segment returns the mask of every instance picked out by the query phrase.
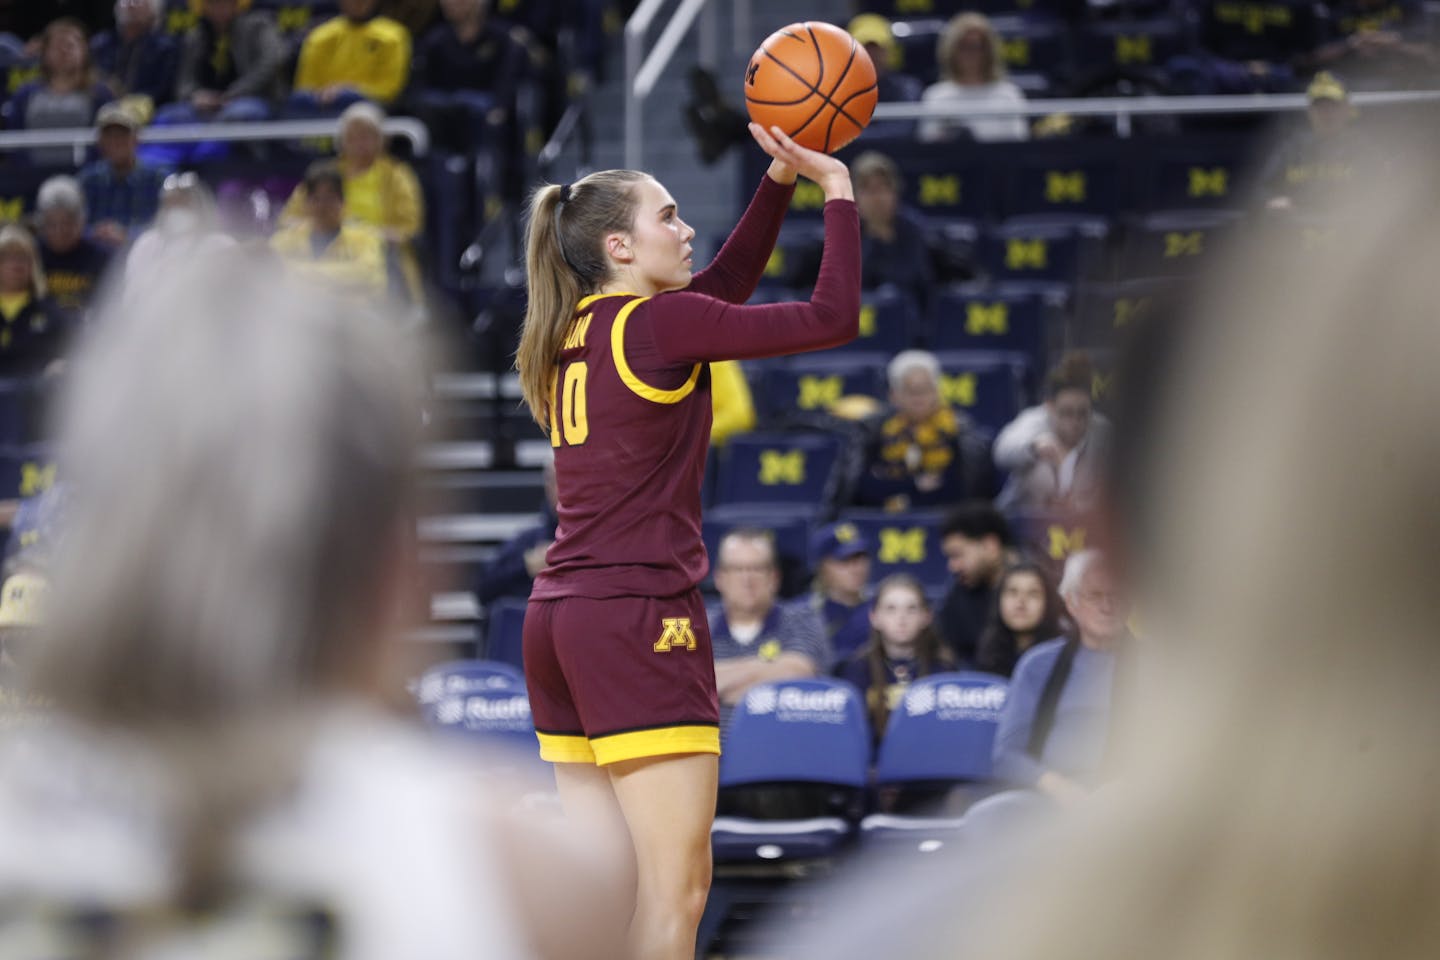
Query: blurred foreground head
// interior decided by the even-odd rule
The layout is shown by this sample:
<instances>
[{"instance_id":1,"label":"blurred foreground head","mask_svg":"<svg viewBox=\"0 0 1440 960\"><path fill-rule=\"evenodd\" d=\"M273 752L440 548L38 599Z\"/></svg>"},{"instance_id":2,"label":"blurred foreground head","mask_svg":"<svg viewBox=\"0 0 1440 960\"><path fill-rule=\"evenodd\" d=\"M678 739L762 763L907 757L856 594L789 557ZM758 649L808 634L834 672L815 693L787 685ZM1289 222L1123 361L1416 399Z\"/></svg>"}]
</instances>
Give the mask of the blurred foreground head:
<instances>
[{"instance_id":1,"label":"blurred foreground head","mask_svg":"<svg viewBox=\"0 0 1440 960\"><path fill-rule=\"evenodd\" d=\"M371 691L383 641L395 625L406 566L419 421L420 363L389 318L340 302L291 278L265 257L229 251L224 259L203 257L106 310L76 357L60 411L60 459L68 496L66 526L53 586L53 616L33 682L61 711L104 728L140 732L215 727L297 709L320 695Z\"/></svg>"}]
</instances>

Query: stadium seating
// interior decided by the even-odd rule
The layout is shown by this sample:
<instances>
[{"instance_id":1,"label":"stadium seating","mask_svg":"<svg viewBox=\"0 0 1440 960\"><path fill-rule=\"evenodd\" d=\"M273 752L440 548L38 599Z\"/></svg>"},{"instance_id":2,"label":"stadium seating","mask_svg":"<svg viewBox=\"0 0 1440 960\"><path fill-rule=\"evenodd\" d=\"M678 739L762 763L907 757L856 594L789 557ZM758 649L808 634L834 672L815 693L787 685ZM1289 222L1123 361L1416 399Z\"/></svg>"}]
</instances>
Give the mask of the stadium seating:
<instances>
[{"instance_id":1,"label":"stadium seating","mask_svg":"<svg viewBox=\"0 0 1440 960\"><path fill-rule=\"evenodd\" d=\"M746 504L719 505L705 511L702 523L702 538L713 567L717 556L719 542L727 532L738 527L755 527L771 531L782 565L787 564L794 568L808 569L808 550L810 533L813 525L807 512L797 512L790 505L762 506Z\"/></svg>"},{"instance_id":2,"label":"stadium seating","mask_svg":"<svg viewBox=\"0 0 1440 960\"><path fill-rule=\"evenodd\" d=\"M1192 276L1233 229L1240 215L1231 211L1215 210L1162 211L1147 215L1128 225L1125 236L1124 272L1129 278Z\"/></svg>"},{"instance_id":3,"label":"stadium seating","mask_svg":"<svg viewBox=\"0 0 1440 960\"><path fill-rule=\"evenodd\" d=\"M1057 572L1071 553L1093 546L1089 522L1085 518L1041 511L1019 511L1007 517L1016 541L1027 554L1049 565Z\"/></svg>"},{"instance_id":4,"label":"stadium seating","mask_svg":"<svg viewBox=\"0 0 1440 960\"><path fill-rule=\"evenodd\" d=\"M935 354L941 369L941 392L946 401L969 416L976 424L993 435L1014 419L1026 400L1026 386L1031 370L1029 358L1024 352L1002 351L948 351Z\"/></svg>"},{"instance_id":5,"label":"stadium seating","mask_svg":"<svg viewBox=\"0 0 1440 960\"><path fill-rule=\"evenodd\" d=\"M890 714L873 773L876 787L947 788L968 784L981 793L990 781L993 742L1008 684L1003 678L984 673L958 672L937 674L914 681L906 691L901 705ZM861 820L862 840L867 843L881 843L930 852L943 845L961 825L955 816L884 813L874 813Z\"/></svg>"},{"instance_id":6,"label":"stadium seating","mask_svg":"<svg viewBox=\"0 0 1440 960\"><path fill-rule=\"evenodd\" d=\"M1110 348L1123 333L1174 290L1174 280L1149 278L1115 283L1094 284L1082 286L1076 297L1076 306L1067 346L1075 348Z\"/></svg>"},{"instance_id":7,"label":"stadium seating","mask_svg":"<svg viewBox=\"0 0 1440 960\"><path fill-rule=\"evenodd\" d=\"M473 692L490 689L524 689L524 675L511 664L494 661L468 659L444 662L430 667L415 681L414 690L417 702L422 708L432 706L446 697L467 695Z\"/></svg>"},{"instance_id":8,"label":"stadium seating","mask_svg":"<svg viewBox=\"0 0 1440 960\"><path fill-rule=\"evenodd\" d=\"M731 718L720 763L721 808L725 810L727 793L796 786L820 788L815 808L798 817L718 816L711 831L716 862L752 862L773 864L832 856L853 836L854 819L868 781L870 734L860 693L844 680L812 679L757 685L748 691Z\"/></svg>"},{"instance_id":9,"label":"stadium seating","mask_svg":"<svg viewBox=\"0 0 1440 960\"><path fill-rule=\"evenodd\" d=\"M758 408L763 415L778 417L793 413L809 413L823 410L843 396L854 394L881 399L888 393L884 371L890 355L826 351L797 356L765 368L759 377Z\"/></svg>"},{"instance_id":10,"label":"stadium seating","mask_svg":"<svg viewBox=\"0 0 1440 960\"><path fill-rule=\"evenodd\" d=\"M481 687L462 694L448 695L421 709L424 719L431 728L452 734L461 734L502 749L514 757L538 764L538 750L528 696L523 686Z\"/></svg>"},{"instance_id":11,"label":"stadium seating","mask_svg":"<svg viewBox=\"0 0 1440 960\"><path fill-rule=\"evenodd\" d=\"M907 573L915 577L928 588L940 589L948 586L951 579L939 541L940 514L935 512L890 513L874 510L847 510L842 513L841 519L854 524L875 547L872 557L870 580L873 584L893 573Z\"/></svg>"},{"instance_id":12,"label":"stadium seating","mask_svg":"<svg viewBox=\"0 0 1440 960\"><path fill-rule=\"evenodd\" d=\"M840 441L834 436L816 433L795 434L752 434L734 437L720 454L714 494L714 505L739 504L785 504L798 512L812 512L831 500L838 480L836 468L840 453Z\"/></svg>"},{"instance_id":13,"label":"stadium seating","mask_svg":"<svg viewBox=\"0 0 1440 960\"><path fill-rule=\"evenodd\" d=\"M1047 322L1050 309L1044 298L1038 294L968 284L951 286L939 292L932 307L927 344L936 353L1001 351L1021 354L1025 359L1031 374L1047 369Z\"/></svg>"}]
</instances>

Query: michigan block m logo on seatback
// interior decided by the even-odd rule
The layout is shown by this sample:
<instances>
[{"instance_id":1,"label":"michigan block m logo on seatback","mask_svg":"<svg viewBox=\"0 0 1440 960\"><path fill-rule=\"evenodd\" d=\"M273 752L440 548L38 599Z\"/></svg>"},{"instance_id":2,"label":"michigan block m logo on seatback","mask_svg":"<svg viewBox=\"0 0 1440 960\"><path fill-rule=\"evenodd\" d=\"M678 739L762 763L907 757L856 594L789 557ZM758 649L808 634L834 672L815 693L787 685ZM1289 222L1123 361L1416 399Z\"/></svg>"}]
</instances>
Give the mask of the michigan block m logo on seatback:
<instances>
[{"instance_id":1,"label":"michigan block m logo on seatback","mask_svg":"<svg viewBox=\"0 0 1440 960\"><path fill-rule=\"evenodd\" d=\"M1113 327L1118 328L1127 326L1136 318L1142 315L1149 306L1151 298L1145 297L1135 298L1117 298L1114 303Z\"/></svg>"},{"instance_id":2,"label":"michigan block m logo on seatback","mask_svg":"<svg viewBox=\"0 0 1440 960\"><path fill-rule=\"evenodd\" d=\"M861 305L858 321L859 337L874 337L877 327L876 323L877 311L874 304L865 303Z\"/></svg>"},{"instance_id":3,"label":"michigan block m logo on seatback","mask_svg":"<svg viewBox=\"0 0 1440 960\"><path fill-rule=\"evenodd\" d=\"M759 482L765 486L786 485L799 485L805 482L806 469L805 451L801 450L765 450L760 452Z\"/></svg>"},{"instance_id":4,"label":"michigan block m logo on seatback","mask_svg":"<svg viewBox=\"0 0 1440 960\"><path fill-rule=\"evenodd\" d=\"M900 563L923 563L926 556L926 530L922 527L913 527L906 529L886 527L880 530L880 546L878 555L880 562L889 564Z\"/></svg>"},{"instance_id":5,"label":"michigan block m logo on seatback","mask_svg":"<svg viewBox=\"0 0 1440 960\"><path fill-rule=\"evenodd\" d=\"M1115 47L1114 56L1116 64L1147 64L1151 62L1153 57L1151 38L1145 35L1131 35L1117 34L1115 38Z\"/></svg>"},{"instance_id":6,"label":"michigan block m logo on seatback","mask_svg":"<svg viewBox=\"0 0 1440 960\"><path fill-rule=\"evenodd\" d=\"M807 410L827 407L839 400L843 394L843 379L839 374L826 376L806 375L799 377L797 407Z\"/></svg>"},{"instance_id":7,"label":"michigan block m logo on seatback","mask_svg":"<svg viewBox=\"0 0 1440 960\"><path fill-rule=\"evenodd\" d=\"M23 219L24 203L23 197L0 198L0 222L19 222Z\"/></svg>"},{"instance_id":8,"label":"michigan block m logo on seatback","mask_svg":"<svg viewBox=\"0 0 1440 960\"><path fill-rule=\"evenodd\" d=\"M1047 534L1048 539L1047 552L1053 560L1059 560L1085 548L1086 532L1084 528L1077 528L1070 530L1059 524L1052 524L1048 527Z\"/></svg>"},{"instance_id":9,"label":"michigan block m logo on seatback","mask_svg":"<svg viewBox=\"0 0 1440 960\"><path fill-rule=\"evenodd\" d=\"M1006 267L1011 270L1034 269L1045 269L1048 262L1048 245L1044 239L1009 238L1007 242L1006 253Z\"/></svg>"},{"instance_id":10,"label":"michigan block m logo on seatback","mask_svg":"<svg viewBox=\"0 0 1440 960\"><path fill-rule=\"evenodd\" d=\"M1228 194L1228 169L1221 167L1208 168L1192 167L1188 171L1188 193L1190 197L1196 198L1208 196L1222 197Z\"/></svg>"},{"instance_id":11,"label":"michigan block m logo on seatback","mask_svg":"<svg viewBox=\"0 0 1440 960\"><path fill-rule=\"evenodd\" d=\"M1049 203L1084 202L1087 194L1087 180L1084 171L1046 171L1045 197Z\"/></svg>"},{"instance_id":12,"label":"michigan block m logo on seatback","mask_svg":"<svg viewBox=\"0 0 1440 960\"><path fill-rule=\"evenodd\" d=\"M967 334L974 336L996 335L1003 336L1009 332L1008 315L1008 305L1003 302L988 304L972 302L968 304L965 329Z\"/></svg>"},{"instance_id":13,"label":"michigan block m logo on seatback","mask_svg":"<svg viewBox=\"0 0 1440 960\"><path fill-rule=\"evenodd\" d=\"M953 375L941 375L941 392L946 401L965 407L974 407L977 402L977 376L973 373L962 373Z\"/></svg>"},{"instance_id":14,"label":"michigan block m logo on seatback","mask_svg":"<svg viewBox=\"0 0 1440 960\"><path fill-rule=\"evenodd\" d=\"M1163 256L1168 259L1199 256L1204 250L1204 233L1200 231L1191 231L1187 232L1171 231L1164 234L1164 247Z\"/></svg>"},{"instance_id":15,"label":"michigan block m logo on seatback","mask_svg":"<svg viewBox=\"0 0 1440 960\"><path fill-rule=\"evenodd\" d=\"M697 639L693 631L691 618L663 618L662 623L662 634L653 646L654 651L662 653L677 649L692 651L697 650Z\"/></svg>"},{"instance_id":16,"label":"michigan block m logo on seatback","mask_svg":"<svg viewBox=\"0 0 1440 960\"><path fill-rule=\"evenodd\" d=\"M818 210L823 208L825 200L823 189L809 180L798 180L790 205L793 210Z\"/></svg>"},{"instance_id":17,"label":"michigan block m logo on seatback","mask_svg":"<svg viewBox=\"0 0 1440 960\"><path fill-rule=\"evenodd\" d=\"M1031 57L1029 41L1024 37L1015 37L1013 38L1002 38L1001 42L1002 54L1005 63L1014 67L1029 67Z\"/></svg>"},{"instance_id":18,"label":"michigan block m logo on seatback","mask_svg":"<svg viewBox=\"0 0 1440 960\"><path fill-rule=\"evenodd\" d=\"M961 179L955 175L924 174L919 177L919 201L922 206L939 206L960 204L961 199Z\"/></svg>"}]
</instances>

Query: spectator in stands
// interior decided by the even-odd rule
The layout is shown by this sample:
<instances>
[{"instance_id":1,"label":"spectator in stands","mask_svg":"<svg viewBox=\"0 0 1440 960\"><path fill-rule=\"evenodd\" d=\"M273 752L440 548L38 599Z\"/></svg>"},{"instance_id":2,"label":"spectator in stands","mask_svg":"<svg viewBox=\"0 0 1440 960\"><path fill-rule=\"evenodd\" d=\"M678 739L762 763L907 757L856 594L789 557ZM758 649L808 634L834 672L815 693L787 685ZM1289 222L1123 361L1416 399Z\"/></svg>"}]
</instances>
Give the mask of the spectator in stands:
<instances>
[{"instance_id":1,"label":"spectator in stands","mask_svg":"<svg viewBox=\"0 0 1440 960\"><path fill-rule=\"evenodd\" d=\"M487 606L501 599L525 599L529 597L535 575L546 566L545 554L554 541L557 527L555 474L552 457L543 470L544 503L537 523L517 533L504 544L492 559L482 567L475 590L477 599L481 605Z\"/></svg>"},{"instance_id":2,"label":"spectator in stands","mask_svg":"<svg viewBox=\"0 0 1440 960\"><path fill-rule=\"evenodd\" d=\"M817 676L830 670L832 656L819 617L804 603L779 603L780 568L771 532L754 528L738 528L727 533L718 544L714 581L721 603L708 611L723 729L733 708L751 687L759 683Z\"/></svg>"},{"instance_id":3,"label":"spectator in stands","mask_svg":"<svg viewBox=\"0 0 1440 960\"><path fill-rule=\"evenodd\" d=\"M383 127L385 113L373 104L360 102L351 105L340 116L338 124L338 168L343 178L346 216L351 222L372 228L392 247L399 274L389 286L413 303L422 302L424 289L414 243L423 226L424 200L418 179L409 165L386 154ZM295 222L306 214L307 186L303 183L296 188L281 214L281 226Z\"/></svg>"},{"instance_id":4,"label":"spectator in stands","mask_svg":"<svg viewBox=\"0 0 1440 960\"><path fill-rule=\"evenodd\" d=\"M241 11L240 0L201 0L201 17L185 36L175 92L177 103L161 113L160 122L179 123L202 121L255 121L269 118L284 89L283 69L287 59L287 48L269 11Z\"/></svg>"},{"instance_id":5,"label":"spectator in stands","mask_svg":"<svg viewBox=\"0 0 1440 960\"><path fill-rule=\"evenodd\" d=\"M1349 101L1348 91L1331 73L1321 71L1308 86L1308 127L1284 141L1267 162L1261 174L1262 189L1266 192L1266 208L1279 211L1322 209L1343 195L1347 187L1369 172L1371 146L1353 127L1356 110Z\"/></svg>"},{"instance_id":6,"label":"spectator in stands","mask_svg":"<svg viewBox=\"0 0 1440 960\"><path fill-rule=\"evenodd\" d=\"M158 209L160 190L167 172L142 160L138 154L138 132L144 123L130 106L118 102L104 106L97 117L99 159L86 166L79 175L95 239L112 248L118 248L152 221Z\"/></svg>"},{"instance_id":7,"label":"spectator in stands","mask_svg":"<svg viewBox=\"0 0 1440 960\"><path fill-rule=\"evenodd\" d=\"M99 286L112 252L86 235L86 210L84 194L79 182L69 175L58 175L45 181L38 192L36 215L41 259L51 298L72 324L82 318Z\"/></svg>"},{"instance_id":8,"label":"spectator in stands","mask_svg":"<svg viewBox=\"0 0 1440 960\"><path fill-rule=\"evenodd\" d=\"M877 585L873 607L869 613L871 632L867 643L848 658L836 671L840 677L856 685L864 694L873 734L877 742L883 736L890 714L900 703L908 686L916 679L955 668L955 662L950 651L942 642L933 624L933 616L922 585L910 575L901 573L888 576Z\"/></svg>"},{"instance_id":9,"label":"spectator in stands","mask_svg":"<svg viewBox=\"0 0 1440 960\"><path fill-rule=\"evenodd\" d=\"M166 103L174 96L179 54L177 41L162 29L163 0L115 0L115 28L95 35L90 46L92 58L107 86L118 96L141 96L147 98L152 109Z\"/></svg>"},{"instance_id":10,"label":"spectator in stands","mask_svg":"<svg viewBox=\"0 0 1440 960\"><path fill-rule=\"evenodd\" d=\"M1328 24L1333 38L1317 48L1305 62L1308 69L1323 68L1341 73L1353 84L1372 88L1381 87L1398 88L1432 86L1438 53L1431 38L1423 4L1417 0L1331 0L1326 3Z\"/></svg>"},{"instance_id":11,"label":"spectator in stands","mask_svg":"<svg viewBox=\"0 0 1440 960\"><path fill-rule=\"evenodd\" d=\"M526 50L512 37L508 26L491 17L490 0L442 0L440 6L446 22L435 25L424 37L418 51L416 105L420 115L448 146L463 152L486 142L503 143L514 114L517 83L525 71Z\"/></svg>"},{"instance_id":12,"label":"spectator in stands","mask_svg":"<svg viewBox=\"0 0 1440 960\"><path fill-rule=\"evenodd\" d=\"M821 619L835 659L841 663L866 642L870 632L870 607L867 596L873 545L852 523L838 522L823 526L812 539L810 554L815 565L815 577L809 603Z\"/></svg>"},{"instance_id":13,"label":"spectator in stands","mask_svg":"<svg viewBox=\"0 0 1440 960\"><path fill-rule=\"evenodd\" d=\"M1092 397L1094 370L1087 354L1076 352L1065 355L1047 377L1045 402L1022 411L996 438L994 449L996 467L1011 475L997 502L1001 509L1068 510L1084 511L1095 505L1111 429L1108 419L1093 410Z\"/></svg>"},{"instance_id":14,"label":"spectator in stands","mask_svg":"<svg viewBox=\"0 0 1440 960\"><path fill-rule=\"evenodd\" d=\"M943 602L940 617L942 635L960 663L974 664L977 660L977 651L983 629L996 603L1001 577L1005 569L1017 559L1010 526L1003 515L988 501L974 500L959 504L945 516L940 529L940 545L954 580Z\"/></svg>"},{"instance_id":15,"label":"spectator in stands","mask_svg":"<svg viewBox=\"0 0 1440 960\"><path fill-rule=\"evenodd\" d=\"M883 422L871 447L857 487L856 500L858 505L882 507L893 511L938 506L971 497L989 497L993 492L993 475L985 443L965 415L949 406L940 392L940 367L934 355L922 350L907 350L893 357L887 369L893 413Z\"/></svg>"},{"instance_id":16,"label":"spectator in stands","mask_svg":"<svg viewBox=\"0 0 1440 960\"><path fill-rule=\"evenodd\" d=\"M731 436L752 430L757 420L752 395L741 364L737 361L714 361L709 364L711 376L712 410L711 446L723 446Z\"/></svg>"},{"instance_id":17,"label":"spectator in stands","mask_svg":"<svg viewBox=\"0 0 1440 960\"><path fill-rule=\"evenodd\" d=\"M873 13L864 13L853 18L848 25L848 31L866 50L875 68L877 80L877 103L917 102L921 99L925 85L920 79L900 70L903 52L894 35L890 21L883 16ZM908 137L913 136L916 124L914 120L872 121L866 133L871 137L881 136Z\"/></svg>"},{"instance_id":18,"label":"spectator in stands","mask_svg":"<svg viewBox=\"0 0 1440 960\"><path fill-rule=\"evenodd\" d=\"M304 219L276 233L271 240L271 247L288 263L301 272L321 279L357 296L371 298L385 296L388 272L384 237L367 225L346 222L344 178L339 165L321 160L308 168L304 181Z\"/></svg>"},{"instance_id":19,"label":"spectator in stands","mask_svg":"<svg viewBox=\"0 0 1440 960\"><path fill-rule=\"evenodd\" d=\"M124 288L128 296L160 281L179 266L198 255L211 254L236 245L231 238L220 231L214 196L197 174L187 172L169 175L162 184L159 211L153 226L139 236L131 247L125 261Z\"/></svg>"},{"instance_id":20,"label":"spectator in stands","mask_svg":"<svg viewBox=\"0 0 1440 960\"><path fill-rule=\"evenodd\" d=\"M43 129L85 127L94 122L99 107L113 99L113 91L98 81L91 63L85 29L79 22L69 18L52 21L41 34L39 47L40 77L20 87L3 107L7 127L14 129ZM73 151L68 147L35 149L29 154L33 162L44 165L64 165L71 162Z\"/></svg>"},{"instance_id":21,"label":"spectator in stands","mask_svg":"<svg viewBox=\"0 0 1440 960\"><path fill-rule=\"evenodd\" d=\"M306 37L301 48L290 106L291 112L303 115L333 115L361 99L368 99L386 105L395 101L406 87L411 65L411 38L405 27L393 20L376 14L377 0L339 0L340 15L319 26Z\"/></svg>"},{"instance_id":22,"label":"spectator in stands","mask_svg":"<svg viewBox=\"0 0 1440 960\"><path fill-rule=\"evenodd\" d=\"M36 376L61 355L65 344L66 331L62 313L49 298L37 245L28 231L17 223L0 227L0 376Z\"/></svg>"},{"instance_id":23,"label":"spectator in stands","mask_svg":"<svg viewBox=\"0 0 1440 960\"><path fill-rule=\"evenodd\" d=\"M850 163L856 203L862 225L862 287L870 291L888 283L907 295L922 312L928 308L935 284L935 279L930 252L921 222L915 214L901 206L902 181L900 171L892 159L878 152L867 150Z\"/></svg>"},{"instance_id":24,"label":"spectator in stands","mask_svg":"<svg viewBox=\"0 0 1440 960\"><path fill-rule=\"evenodd\" d=\"M939 39L937 53L942 79L926 88L922 97L924 103L989 107L1022 106L1027 100L1019 87L1007 79L999 36L989 19L981 13L961 13L950 20ZM921 121L918 138L927 142L950 140L965 135L980 141L1024 140L1028 138L1028 126L1025 116L986 116L934 118Z\"/></svg>"},{"instance_id":25,"label":"spectator in stands","mask_svg":"<svg viewBox=\"0 0 1440 960\"><path fill-rule=\"evenodd\" d=\"M989 621L980 636L975 657L975 666L980 670L1008 677L1013 673L1018 658L1037 644L1058 636L1060 632L1060 605L1048 573L1040 564L1024 561L1006 568L999 580Z\"/></svg>"},{"instance_id":26,"label":"spectator in stands","mask_svg":"<svg viewBox=\"0 0 1440 960\"><path fill-rule=\"evenodd\" d=\"M1129 613L1128 601L1104 555L1088 549L1069 556L1060 587L1061 597L1076 628L1071 636L1045 641L1024 654L1017 664L997 730L993 754L997 777L1017 786L1032 789L1062 804L1081 798L1101 782L1104 775L1113 692L1118 661L1130 641L1126 624Z\"/></svg>"}]
</instances>

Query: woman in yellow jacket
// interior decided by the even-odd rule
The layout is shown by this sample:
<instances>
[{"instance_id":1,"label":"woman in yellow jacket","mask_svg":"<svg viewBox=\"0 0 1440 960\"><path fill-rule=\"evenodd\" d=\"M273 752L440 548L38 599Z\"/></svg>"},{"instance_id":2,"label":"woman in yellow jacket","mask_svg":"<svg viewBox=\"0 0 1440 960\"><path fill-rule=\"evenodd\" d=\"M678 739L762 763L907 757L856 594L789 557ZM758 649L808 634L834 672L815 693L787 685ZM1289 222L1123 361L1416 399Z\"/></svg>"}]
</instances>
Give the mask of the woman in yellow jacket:
<instances>
[{"instance_id":1,"label":"woman in yellow jacket","mask_svg":"<svg viewBox=\"0 0 1440 960\"><path fill-rule=\"evenodd\" d=\"M382 127L385 115L380 108L366 101L347 108L338 120L338 161L344 180L344 200L348 220L376 228L394 248L407 297L413 305L423 303L424 289L414 243L424 224L424 200L417 177L409 165L385 154ZM292 194L281 213L280 226L286 227L305 219L305 188L302 183Z\"/></svg>"}]
</instances>

